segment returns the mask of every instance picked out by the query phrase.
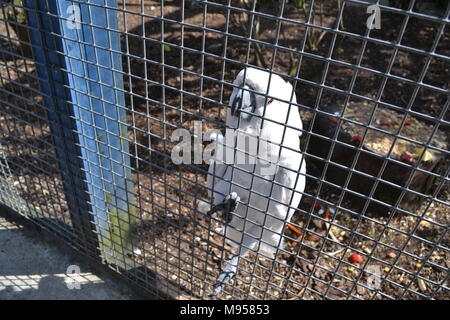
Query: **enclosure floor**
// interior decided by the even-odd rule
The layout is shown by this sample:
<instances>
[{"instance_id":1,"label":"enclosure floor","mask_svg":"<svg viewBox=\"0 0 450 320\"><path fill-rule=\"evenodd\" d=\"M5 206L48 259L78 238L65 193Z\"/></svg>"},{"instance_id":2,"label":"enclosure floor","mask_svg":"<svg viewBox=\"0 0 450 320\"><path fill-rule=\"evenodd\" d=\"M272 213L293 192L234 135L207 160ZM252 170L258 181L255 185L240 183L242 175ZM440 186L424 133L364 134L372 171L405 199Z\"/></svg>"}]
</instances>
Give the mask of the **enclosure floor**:
<instances>
[{"instance_id":1,"label":"enclosure floor","mask_svg":"<svg viewBox=\"0 0 450 320\"><path fill-rule=\"evenodd\" d=\"M130 290L112 281L107 275L96 272L84 262L65 251L52 241L43 240L40 233L5 219L0 211L0 300L48 300L64 299L77 300L121 300L138 298ZM75 277L66 275L67 268L72 265L80 266L80 273ZM80 282L80 289L69 289L67 283L71 283L72 278Z\"/></svg>"}]
</instances>

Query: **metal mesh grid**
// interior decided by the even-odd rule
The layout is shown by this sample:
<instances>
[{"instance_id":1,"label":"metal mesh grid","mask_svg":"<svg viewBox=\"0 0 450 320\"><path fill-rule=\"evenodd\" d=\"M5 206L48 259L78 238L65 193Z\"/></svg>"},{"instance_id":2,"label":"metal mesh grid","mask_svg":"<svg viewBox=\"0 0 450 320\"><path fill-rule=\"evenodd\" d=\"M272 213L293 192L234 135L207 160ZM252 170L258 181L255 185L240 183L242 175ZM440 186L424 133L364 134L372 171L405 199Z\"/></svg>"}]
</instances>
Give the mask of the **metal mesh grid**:
<instances>
[{"instance_id":1,"label":"metal mesh grid","mask_svg":"<svg viewBox=\"0 0 450 320\"><path fill-rule=\"evenodd\" d=\"M233 78L245 67L265 68L291 82L299 101L290 108L300 112L303 122L301 150L307 165L306 186L300 206L290 221L285 221L285 247L279 247L274 261L254 252L240 258L237 276L221 293L220 298L279 299L391 299L448 298L449 245L448 132L449 5L445 1L433 4L423 1L380 2L381 29L366 28L368 1L129 1L90 1L88 21L94 21L96 8L108 8L118 16L119 28L94 22L82 24L120 35L121 51L106 47L110 55L120 54L123 69L112 68L123 77L124 87L102 83L100 74L106 68L71 55L71 63L81 62L97 68L97 83L125 94L126 118L117 122L128 126L128 134L119 137L128 141L129 149L120 151L130 157L131 176L125 178L132 186L131 197L136 198L137 222L134 231L119 225L114 245L98 231L100 247L118 247L131 232L135 250L131 253L118 252L122 268L115 267L132 280L155 294L207 298L224 261L231 256L233 249L224 242L224 221L218 217L207 218L204 207L210 204L206 188L207 164L173 164L171 153L176 143L171 138L175 129L184 128L195 134L195 121L201 121L203 132L215 128L224 130ZM20 35L19 26L32 32L33 28L21 22L11 8L24 10L21 3L2 2L1 34L2 54L0 128L1 202L36 220L93 257L98 253L88 236L75 231L71 226L78 215L66 203L67 197L76 199L82 208L85 195L63 188L64 178L74 185L76 178L66 177L55 151L58 141L54 138L38 67L32 56L38 50ZM89 139L89 134L62 121L52 125ZM63 39L53 24L43 32L56 41ZM112 181L88 168L88 172L101 181L100 190ZM111 163L118 161L110 154L101 154L100 148L93 151ZM90 97L109 104L109 96L86 93ZM36 11L38 15L68 20L50 12ZM102 46L82 43L93 47L98 62ZM67 153L65 161L76 163L77 154ZM72 68L56 71L63 74L75 74ZM348 257L362 257L361 263L350 262ZM101 118L117 121L104 113L96 113ZM91 166L99 165L94 160L84 158ZM70 89L81 94L84 90L75 86ZM93 123L85 119L77 119L88 126ZM110 139L98 143L110 147ZM265 92L265 101L274 99ZM83 109L82 102L71 101ZM64 93L55 99L65 100ZM55 50L56 45L44 49Z\"/></svg>"},{"instance_id":2,"label":"metal mesh grid","mask_svg":"<svg viewBox=\"0 0 450 320\"><path fill-rule=\"evenodd\" d=\"M1 177L2 191L0 196L3 203L23 214L43 218L54 231L64 235L68 233L67 225L71 225L71 221L67 217L67 206L65 202L65 196L60 182L61 177L57 164L45 109L42 103L42 97L37 80L33 62L26 59L25 47L21 46L23 39L19 39L15 33L18 25L10 24L9 27L3 19L2 24L2 39L1 54L2 58L1 79L1 106L0 110L1 118L1 158L2 164ZM2 16L6 17L8 8L2 2ZM10 20L15 17L10 15Z\"/></svg>"}]
</instances>

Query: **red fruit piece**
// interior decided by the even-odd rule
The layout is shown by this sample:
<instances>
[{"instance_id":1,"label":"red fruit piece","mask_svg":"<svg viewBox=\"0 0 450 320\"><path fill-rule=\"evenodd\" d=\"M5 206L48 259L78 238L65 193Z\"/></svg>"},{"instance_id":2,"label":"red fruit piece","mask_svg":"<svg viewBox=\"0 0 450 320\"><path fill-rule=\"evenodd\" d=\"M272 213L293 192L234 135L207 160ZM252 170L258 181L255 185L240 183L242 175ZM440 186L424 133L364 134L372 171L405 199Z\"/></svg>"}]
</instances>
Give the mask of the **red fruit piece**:
<instances>
[{"instance_id":1,"label":"red fruit piece","mask_svg":"<svg viewBox=\"0 0 450 320\"><path fill-rule=\"evenodd\" d=\"M414 159L412 155L407 152L405 152L401 155L400 159L404 161L410 163L408 164L412 164L414 163Z\"/></svg>"},{"instance_id":2,"label":"red fruit piece","mask_svg":"<svg viewBox=\"0 0 450 320\"><path fill-rule=\"evenodd\" d=\"M355 141L361 142L362 140L361 136L357 135L358 136L353 136L352 140Z\"/></svg>"},{"instance_id":3,"label":"red fruit piece","mask_svg":"<svg viewBox=\"0 0 450 320\"><path fill-rule=\"evenodd\" d=\"M411 121L407 120L405 120L404 125L405 126L410 126L412 124Z\"/></svg>"},{"instance_id":4,"label":"red fruit piece","mask_svg":"<svg viewBox=\"0 0 450 320\"><path fill-rule=\"evenodd\" d=\"M383 120L382 120L378 123L382 126L387 126L391 125L391 122Z\"/></svg>"},{"instance_id":5,"label":"red fruit piece","mask_svg":"<svg viewBox=\"0 0 450 320\"><path fill-rule=\"evenodd\" d=\"M339 122L337 118L332 117L328 117L328 119L331 123L338 124Z\"/></svg>"},{"instance_id":6,"label":"red fruit piece","mask_svg":"<svg viewBox=\"0 0 450 320\"><path fill-rule=\"evenodd\" d=\"M356 253L354 253L348 258L349 262L353 264L357 263L361 263L365 260L361 257L362 256Z\"/></svg>"}]
</instances>

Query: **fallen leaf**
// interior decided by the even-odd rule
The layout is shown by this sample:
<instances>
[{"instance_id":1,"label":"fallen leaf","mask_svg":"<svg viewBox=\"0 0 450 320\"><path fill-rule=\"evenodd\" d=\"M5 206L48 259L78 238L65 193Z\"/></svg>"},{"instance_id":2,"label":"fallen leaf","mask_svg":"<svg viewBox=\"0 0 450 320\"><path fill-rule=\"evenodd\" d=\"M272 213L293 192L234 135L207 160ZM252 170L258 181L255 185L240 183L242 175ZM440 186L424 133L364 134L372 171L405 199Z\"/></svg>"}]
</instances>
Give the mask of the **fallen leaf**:
<instances>
[{"instance_id":1,"label":"fallen leaf","mask_svg":"<svg viewBox=\"0 0 450 320\"><path fill-rule=\"evenodd\" d=\"M424 280L419 278L417 282L418 282L418 284L420 291L425 292L427 291L427 287L425 282L424 281Z\"/></svg>"},{"instance_id":2,"label":"fallen leaf","mask_svg":"<svg viewBox=\"0 0 450 320\"><path fill-rule=\"evenodd\" d=\"M389 252L387 255L387 258L392 258L390 259L396 258L397 255L393 252Z\"/></svg>"},{"instance_id":3,"label":"fallen leaf","mask_svg":"<svg viewBox=\"0 0 450 320\"><path fill-rule=\"evenodd\" d=\"M358 284L356 289L358 294L363 295L365 292L365 288L363 286L359 285Z\"/></svg>"},{"instance_id":4,"label":"fallen leaf","mask_svg":"<svg viewBox=\"0 0 450 320\"><path fill-rule=\"evenodd\" d=\"M422 220L420 223L421 226L425 228L429 228L431 225L431 223L425 220Z\"/></svg>"},{"instance_id":5,"label":"fallen leaf","mask_svg":"<svg viewBox=\"0 0 450 320\"><path fill-rule=\"evenodd\" d=\"M432 153L427 150L426 150L424 154L423 155L422 160L423 162L427 162L431 160L433 157ZM417 148L415 155L414 153L414 158L419 159L420 159L421 156L423 152L423 147L418 147L420 148Z\"/></svg>"},{"instance_id":6,"label":"fallen leaf","mask_svg":"<svg viewBox=\"0 0 450 320\"><path fill-rule=\"evenodd\" d=\"M326 208L325 211L324 215L324 219L328 221L331 220L331 212L329 208Z\"/></svg>"}]
</instances>

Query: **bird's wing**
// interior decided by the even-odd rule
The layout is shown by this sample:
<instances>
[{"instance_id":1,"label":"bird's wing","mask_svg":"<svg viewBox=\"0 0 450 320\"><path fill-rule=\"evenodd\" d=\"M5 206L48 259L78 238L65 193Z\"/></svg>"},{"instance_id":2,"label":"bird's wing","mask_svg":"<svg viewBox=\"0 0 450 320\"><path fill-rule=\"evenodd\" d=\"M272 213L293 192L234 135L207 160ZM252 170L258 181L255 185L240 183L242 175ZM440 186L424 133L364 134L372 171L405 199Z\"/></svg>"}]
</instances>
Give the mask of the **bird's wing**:
<instances>
[{"instance_id":1,"label":"bird's wing","mask_svg":"<svg viewBox=\"0 0 450 320\"><path fill-rule=\"evenodd\" d=\"M274 181L275 182L272 188L271 198L279 202L274 202L274 205L285 204L289 204L290 199L292 192L293 185L292 176L289 170L285 168L279 167L275 176Z\"/></svg>"},{"instance_id":2,"label":"bird's wing","mask_svg":"<svg viewBox=\"0 0 450 320\"><path fill-rule=\"evenodd\" d=\"M295 185L294 188L294 193L292 196L288 215L287 219L289 222L292 216L295 212L300 203L305 188L306 180L306 164L304 160L302 160L301 167L299 171L300 172L291 172L292 180L293 180L292 184Z\"/></svg>"},{"instance_id":3,"label":"bird's wing","mask_svg":"<svg viewBox=\"0 0 450 320\"><path fill-rule=\"evenodd\" d=\"M270 197L276 201L271 201L269 208L269 212L273 212L281 219L287 219L289 221L292 215L295 211L300 201L305 185L305 162L302 163L302 158L301 154L297 154L296 157L291 157L283 159L278 167L274 178L274 182L270 196Z\"/></svg>"}]
</instances>

